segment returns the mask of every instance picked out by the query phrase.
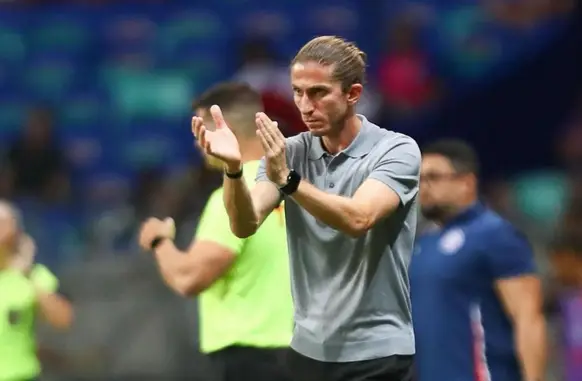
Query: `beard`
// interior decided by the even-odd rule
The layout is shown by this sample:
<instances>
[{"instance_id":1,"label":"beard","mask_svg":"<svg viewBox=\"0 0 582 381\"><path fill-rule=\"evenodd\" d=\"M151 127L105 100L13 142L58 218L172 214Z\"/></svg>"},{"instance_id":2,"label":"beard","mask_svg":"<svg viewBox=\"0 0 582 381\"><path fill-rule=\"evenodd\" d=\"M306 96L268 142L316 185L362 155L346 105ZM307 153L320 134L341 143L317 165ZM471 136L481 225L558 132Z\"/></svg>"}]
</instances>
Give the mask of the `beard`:
<instances>
[{"instance_id":1,"label":"beard","mask_svg":"<svg viewBox=\"0 0 582 381\"><path fill-rule=\"evenodd\" d=\"M451 213L451 211L449 207L438 205L429 205L421 207L421 211L424 217L428 220L436 222L441 222L446 220Z\"/></svg>"}]
</instances>

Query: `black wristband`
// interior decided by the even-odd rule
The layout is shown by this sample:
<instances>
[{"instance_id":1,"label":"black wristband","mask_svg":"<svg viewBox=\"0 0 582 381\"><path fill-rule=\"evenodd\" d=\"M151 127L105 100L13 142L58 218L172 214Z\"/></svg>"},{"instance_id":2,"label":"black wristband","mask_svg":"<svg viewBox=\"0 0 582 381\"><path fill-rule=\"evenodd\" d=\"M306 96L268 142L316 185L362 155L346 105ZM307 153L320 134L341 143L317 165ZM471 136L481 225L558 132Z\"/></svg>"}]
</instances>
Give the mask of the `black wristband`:
<instances>
[{"instance_id":1,"label":"black wristband","mask_svg":"<svg viewBox=\"0 0 582 381\"><path fill-rule=\"evenodd\" d=\"M224 173L226 176L227 177L231 179L239 179L242 177L243 173L243 169L242 168L237 172L233 173L229 173L229 172L225 170Z\"/></svg>"},{"instance_id":2,"label":"black wristband","mask_svg":"<svg viewBox=\"0 0 582 381\"><path fill-rule=\"evenodd\" d=\"M166 237L158 236L152 240L151 245L150 243L151 250L154 250L158 248L162 243L164 241L169 238Z\"/></svg>"}]
</instances>

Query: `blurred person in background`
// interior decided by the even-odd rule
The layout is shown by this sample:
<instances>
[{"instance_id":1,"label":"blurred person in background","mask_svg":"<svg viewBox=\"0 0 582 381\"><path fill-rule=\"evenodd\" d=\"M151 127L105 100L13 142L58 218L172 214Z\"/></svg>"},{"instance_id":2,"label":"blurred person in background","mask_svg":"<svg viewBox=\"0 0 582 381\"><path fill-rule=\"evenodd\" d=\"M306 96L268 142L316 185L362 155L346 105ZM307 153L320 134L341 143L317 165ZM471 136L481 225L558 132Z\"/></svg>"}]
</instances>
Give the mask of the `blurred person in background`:
<instances>
[{"instance_id":1,"label":"blurred person in background","mask_svg":"<svg viewBox=\"0 0 582 381\"><path fill-rule=\"evenodd\" d=\"M535 268L532 251L526 239L509 223L478 201L478 159L473 149L464 142L456 140L442 140L429 145L423 151L420 198L422 212L429 219L437 223L438 227L418 238L410 268L411 294L417 351L418 381L467 380L515 381L545 381L546 351L546 325L542 310L542 299L541 283Z\"/></svg>"},{"instance_id":2,"label":"blurred person in background","mask_svg":"<svg viewBox=\"0 0 582 381\"><path fill-rule=\"evenodd\" d=\"M283 361L286 350L290 344L293 324L293 308L290 289L290 278L284 217L282 207L268 218L255 235L242 239L235 236L230 230L229 221L223 202L223 189L219 188L211 195L201 216L194 241L185 253L176 248L173 242L173 221L154 219L147 220L141 229L140 244L144 249L153 250L163 277L167 284L179 294L190 297L199 295L201 350L211 357L223 381L246 380L284 381L288 379ZM211 129L214 125L210 110L212 105L220 105L239 142L246 175L243 179L249 183L253 183L263 152L260 141L256 135L255 114L262 111L260 95L247 84L229 82L214 86L199 97L193 106L197 116L193 120L202 122ZM207 155L208 164L222 171L221 162Z\"/></svg>"},{"instance_id":3,"label":"blurred person in background","mask_svg":"<svg viewBox=\"0 0 582 381\"><path fill-rule=\"evenodd\" d=\"M582 379L582 361L580 355L582 351L582 339L578 333L582 328L580 317L582 313L582 235L570 236L566 235L558 240L553 246L550 255L552 277L548 287L548 294L547 303L549 314L550 329L552 329L553 337L558 338L552 341L554 345L551 353L552 363L556 365L554 370L557 375L557 379L565 381L577 381Z\"/></svg>"},{"instance_id":4,"label":"blurred person in background","mask_svg":"<svg viewBox=\"0 0 582 381\"><path fill-rule=\"evenodd\" d=\"M65 199L68 193L68 172L66 162L61 148L58 143L54 134L54 118L51 110L44 108L35 108L29 113L27 122L23 130L23 134L9 147L7 161L14 180L14 190L17 194L35 197L49 201L57 201Z\"/></svg>"},{"instance_id":5,"label":"blurred person in background","mask_svg":"<svg viewBox=\"0 0 582 381\"><path fill-rule=\"evenodd\" d=\"M35 334L35 322L38 316L56 329L66 329L71 326L73 319L73 310L71 304L57 293L58 279L44 266L34 263L35 251L34 241L22 230L19 213L12 205L4 201L0 201L0 381L21 381L34 380L39 376L41 369L37 354L37 348Z\"/></svg>"},{"instance_id":6,"label":"blurred person in background","mask_svg":"<svg viewBox=\"0 0 582 381\"><path fill-rule=\"evenodd\" d=\"M398 18L391 27L386 51L380 62L379 81L379 88L384 98L386 106L387 117L392 120L397 120L414 116L420 111L425 109L437 98L437 82L435 74L430 66L429 58L420 45L418 21L410 15L405 14Z\"/></svg>"},{"instance_id":7,"label":"blurred person in background","mask_svg":"<svg viewBox=\"0 0 582 381\"><path fill-rule=\"evenodd\" d=\"M288 69L280 63L276 53L267 39L249 39L242 44L240 54L242 63L239 71L235 74L234 79L248 84L260 93L265 111L269 115L278 122L281 129L286 136L291 136L307 130L297 109L293 106L292 95L289 89L290 79Z\"/></svg>"}]
</instances>

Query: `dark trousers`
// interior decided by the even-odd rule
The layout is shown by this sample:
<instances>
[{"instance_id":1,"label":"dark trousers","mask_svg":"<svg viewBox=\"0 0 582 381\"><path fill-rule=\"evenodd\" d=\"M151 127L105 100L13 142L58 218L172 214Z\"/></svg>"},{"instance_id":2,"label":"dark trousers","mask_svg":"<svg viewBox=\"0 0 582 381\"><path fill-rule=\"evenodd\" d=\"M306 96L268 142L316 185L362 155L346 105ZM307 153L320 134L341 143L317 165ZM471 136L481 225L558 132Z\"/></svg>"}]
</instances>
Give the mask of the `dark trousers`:
<instances>
[{"instance_id":1,"label":"dark trousers","mask_svg":"<svg viewBox=\"0 0 582 381\"><path fill-rule=\"evenodd\" d=\"M213 353L212 352L209 356L215 368L219 374L218 380L223 381L291 381L287 373L287 368L284 363L287 356L288 349L269 349L239 346L232 346Z\"/></svg>"},{"instance_id":2,"label":"dark trousers","mask_svg":"<svg viewBox=\"0 0 582 381\"><path fill-rule=\"evenodd\" d=\"M304 356L290 349L287 363L294 381L413 381L413 356L396 355L372 360L337 363L331 363L318 361Z\"/></svg>"}]
</instances>

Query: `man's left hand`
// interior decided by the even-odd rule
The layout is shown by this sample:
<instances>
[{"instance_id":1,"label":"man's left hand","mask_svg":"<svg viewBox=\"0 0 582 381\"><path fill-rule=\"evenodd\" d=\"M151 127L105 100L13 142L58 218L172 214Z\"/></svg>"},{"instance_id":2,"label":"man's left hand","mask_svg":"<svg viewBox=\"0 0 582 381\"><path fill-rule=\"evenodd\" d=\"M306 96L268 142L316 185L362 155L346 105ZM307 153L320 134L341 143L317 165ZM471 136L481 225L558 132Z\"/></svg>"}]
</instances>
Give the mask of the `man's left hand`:
<instances>
[{"instance_id":1,"label":"man's left hand","mask_svg":"<svg viewBox=\"0 0 582 381\"><path fill-rule=\"evenodd\" d=\"M272 121L266 114L261 112L256 114L257 133L263 146L265 152L267 177L274 183L279 186L285 185L290 171L287 165L286 156L286 139L280 131L277 122Z\"/></svg>"},{"instance_id":2,"label":"man's left hand","mask_svg":"<svg viewBox=\"0 0 582 381\"><path fill-rule=\"evenodd\" d=\"M150 250L153 241L157 238L165 238L173 240L175 235L175 226L173 218L167 218L163 220L156 218L152 217L145 221L142 225L139 236L139 243L142 248L146 250Z\"/></svg>"}]
</instances>

